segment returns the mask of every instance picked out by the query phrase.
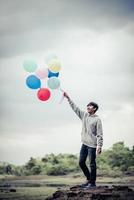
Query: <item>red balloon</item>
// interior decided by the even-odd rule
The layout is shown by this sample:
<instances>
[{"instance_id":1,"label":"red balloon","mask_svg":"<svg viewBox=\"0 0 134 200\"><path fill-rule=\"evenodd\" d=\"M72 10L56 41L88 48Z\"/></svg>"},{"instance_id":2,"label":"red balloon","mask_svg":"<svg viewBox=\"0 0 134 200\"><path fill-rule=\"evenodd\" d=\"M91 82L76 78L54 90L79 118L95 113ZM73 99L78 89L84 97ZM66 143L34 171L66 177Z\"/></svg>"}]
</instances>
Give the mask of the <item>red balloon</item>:
<instances>
[{"instance_id":1,"label":"red balloon","mask_svg":"<svg viewBox=\"0 0 134 200\"><path fill-rule=\"evenodd\" d=\"M39 88L37 95L39 99L39 100L43 101L47 101L50 97L51 94L49 89L45 88L41 88L40 90Z\"/></svg>"}]
</instances>

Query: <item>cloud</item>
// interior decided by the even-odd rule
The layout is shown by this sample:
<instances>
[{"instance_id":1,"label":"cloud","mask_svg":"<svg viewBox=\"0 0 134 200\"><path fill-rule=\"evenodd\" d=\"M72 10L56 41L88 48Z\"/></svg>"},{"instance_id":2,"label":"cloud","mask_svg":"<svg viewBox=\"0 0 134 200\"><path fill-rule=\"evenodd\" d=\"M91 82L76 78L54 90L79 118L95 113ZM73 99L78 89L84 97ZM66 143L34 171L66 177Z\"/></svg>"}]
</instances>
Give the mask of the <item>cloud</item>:
<instances>
[{"instance_id":1,"label":"cloud","mask_svg":"<svg viewBox=\"0 0 134 200\"><path fill-rule=\"evenodd\" d=\"M80 1L73 0L70 4L67 0L61 1L56 0L50 1L44 1L40 0L38 3L36 0L23 1L19 1L13 0L12 2L7 0L8 1L1 1L0 15L1 15L0 19L1 23L0 30L0 36L1 49L0 56L2 57L25 53L43 49L51 48L58 43L63 34L60 32L64 31L68 34L72 34L73 30L77 31L86 29L87 30L94 30L100 34L106 31L114 29L118 30L123 28L129 26L129 31L132 25L134 17L133 11L134 5L132 1L95 1L83 0L85 1Z\"/></svg>"},{"instance_id":2,"label":"cloud","mask_svg":"<svg viewBox=\"0 0 134 200\"><path fill-rule=\"evenodd\" d=\"M27 134L20 133L16 134L12 138L12 133L8 136L1 136L0 156L2 161L8 160L8 162L19 164L23 164L28 161L30 157L37 157L41 156L42 158L45 154L54 153L56 154L61 153L76 153L79 151L80 145L80 138L79 127L81 127L74 123L73 125L69 123L67 127L63 125L61 125L57 130L54 126L52 129L48 128L45 132L45 125L42 130L38 130L36 129L31 135L31 133L27 131ZM19 155L19 154L21 151L21 159ZM74 131L72 135L71 129L72 130ZM73 143L75 140L75 142L72 146L72 141ZM6 148L5 146L6 143Z\"/></svg>"},{"instance_id":3,"label":"cloud","mask_svg":"<svg viewBox=\"0 0 134 200\"><path fill-rule=\"evenodd\" d=\"M22 64L25 59L33 57L37 62L38 66L45 66L45 57L48 52L55 52L59 57L62 62L62 69L59 76L62 88L67 91L76 104L82 109L86 111L86 106L89 101L95 101L99 103L100 107L98 114L102 118L104 126L104 148L110 147L115 142L119 140L123 140L130 146L132 146L133 118L133 102L134 98L133 87L134 83L133 78L133 65L134 39L133 35L134 25L133 21L134 17L133 11L134 5L133 1L105 1L74 0L70 2L64 0L36 1L32 0L26 1L15 0L11 1L7 0L5 1L1 0L0 15L0 41L1 45L0 56L0 64L1 68L0 72L1 85L0 94L1 108L0 106L1 116L0 126L1 134L1 158L6 159L12 162L21 163L28 159L30 156L43 155L50 152L78 152L80 143L81 122L72 111L65 98L61 105L59 102L62 94L58 91L52 91L52 98L47 102L40 102L37 98L36 92L27 88L25 82L26 78L29 74L24 71ZM43 86L48 86L44 80ZM7 150L7 144L12 151ZM35 149L35 143L39 148ZM18 158L21 152L22 158ZM26 149L27 153L23 151Z\"/></svg>"},{"instance_id":4,"label":"cloud","mask_svg":"<svg viewBox=\"0 0 134 200\"><path fill-rule=\"evenodd\" d=\"M8 26L10 31L11 30L19 31L28 30L33 28L37 28L41 26L47 29L54 30L56 28L63 30L66 26L70 26L66 28L74 28L78 27L82 28L90 26L96 27L100 25L104 28L108 25L111 26L121 26L133 20L133 13L134 5L133 1L129 0L128 1L122 0L115 0L111 1L103 0L100 2L99 0L95 1L85 0L83 1L79 0L75 0L71 1L71 3L66 0L61 1L59 0L54 0L46 1L40 0L38 3L37 0L29 0L28 2L24 1L16 0L11 1L7 0L5 1L1 1L1 10L0 8L3 24L9 23L9 21L5 21L10 18L10 22L13 22L12 25ZM8 32L6 29L6 33ZM18 18L15 17L18 16Z\"/></svg>"}]
</instances>

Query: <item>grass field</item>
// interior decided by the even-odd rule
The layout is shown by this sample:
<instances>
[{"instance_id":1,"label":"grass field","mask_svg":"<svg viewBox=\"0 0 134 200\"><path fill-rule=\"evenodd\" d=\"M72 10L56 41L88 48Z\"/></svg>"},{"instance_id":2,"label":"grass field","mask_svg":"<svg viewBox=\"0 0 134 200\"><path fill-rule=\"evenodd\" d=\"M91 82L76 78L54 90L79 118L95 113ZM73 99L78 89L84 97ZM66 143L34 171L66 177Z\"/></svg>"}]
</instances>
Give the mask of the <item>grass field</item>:
<instances>
[{"instance_id":1,"label":"grass field","mask_svg":"<svg viewBox=\"0 0 134 200\"><path fill-rule=\"evenodd\" d=\"M58 189L60 188L64 188L64 189L69 187L75 185L82 183L84 181L84 177L80 176L82 175L77 175L71 174L70 175L62 176L27 176L23 177L7 176L0 176L0 184L7 183L11 184L16 190L16 192L0 192L0 200L45 200L45 198L49 196ZM126 185L130 187L134 188L134 177L132 176L128 176L130 177L124 176L126 177L109 178L111 177L98 177L97 180L97 184L100 185L112 185L110 184L119 185Z\"/></svg>"}]
</instances>

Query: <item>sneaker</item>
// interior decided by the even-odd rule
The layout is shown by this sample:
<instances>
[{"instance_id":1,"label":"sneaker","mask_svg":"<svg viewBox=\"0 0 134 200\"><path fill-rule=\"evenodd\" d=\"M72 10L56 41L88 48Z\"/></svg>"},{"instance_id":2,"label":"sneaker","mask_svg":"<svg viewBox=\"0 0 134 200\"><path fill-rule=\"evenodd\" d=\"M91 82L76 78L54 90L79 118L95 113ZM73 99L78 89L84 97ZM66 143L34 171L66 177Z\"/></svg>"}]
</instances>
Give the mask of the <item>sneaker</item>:
<instances>
[{"instance_id":1,"label":"sneaker","mask_svg":"<svg viewBox=\"0 0 134 200\"><path fill-rule=\"evenodd\" d=\"M85 189L92 189L96 188L96 184L92 184L90 183L83 188Z\"/></svg>"},{"instance_id":2,"label":"sneaker","mask_svg":"<svg viewBox=\"0 0 134 200\"><path fill-rule=\"evenodd\" d=\"M88 179L86 182L80 185L80 187L84 188L85 187L89 185L90 183L90 181Z\"/></svg>"}]
</instances>

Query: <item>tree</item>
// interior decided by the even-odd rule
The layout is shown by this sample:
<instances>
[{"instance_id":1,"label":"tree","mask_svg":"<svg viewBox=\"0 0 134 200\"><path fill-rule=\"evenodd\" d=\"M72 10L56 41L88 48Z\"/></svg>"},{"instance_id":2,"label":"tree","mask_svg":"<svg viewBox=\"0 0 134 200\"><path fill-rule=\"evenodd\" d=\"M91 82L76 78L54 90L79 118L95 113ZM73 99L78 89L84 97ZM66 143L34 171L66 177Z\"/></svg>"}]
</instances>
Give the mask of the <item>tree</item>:
<instances>
[{"instance_id":1,"label":"tree","mask_svg":"<svg viewBox=\"0 0 134 200\"><path fill-rule=\"evenodd\" d=\"M36 167L36 159L32 157L31 157L29 161L28 162L25 167L27 168L25 169L31 170L35 165Z\"/></svg>"},{"instance_id":2,"label":"tree","mask_svg":"<svg viewBox=\"0 0 134 200\"><path fill-rule=\"evenodd\" d=\"M131 158L133 157L132 152L128 147L125 147L124 142L119 142L114 144L113 145L112 149L113 150L109 151L109 156L108 163L111 167L113 169L114 167L118 167L121 171L127 171L127 170L129 166L134 164L134 162L133 164L134 160Z\"/></svg>"}]
</instances>

